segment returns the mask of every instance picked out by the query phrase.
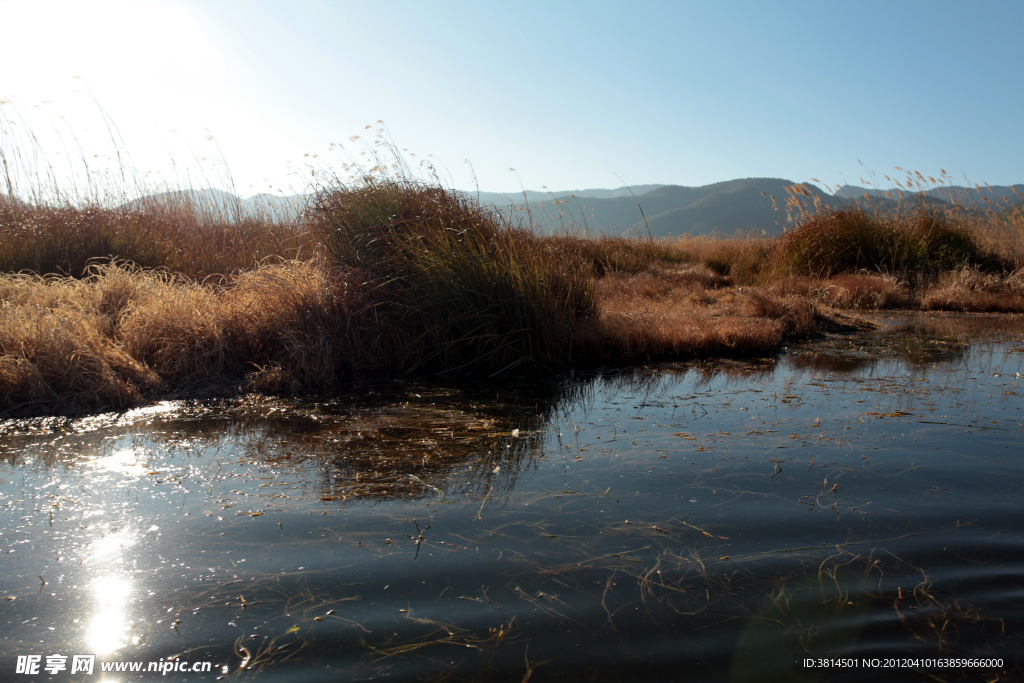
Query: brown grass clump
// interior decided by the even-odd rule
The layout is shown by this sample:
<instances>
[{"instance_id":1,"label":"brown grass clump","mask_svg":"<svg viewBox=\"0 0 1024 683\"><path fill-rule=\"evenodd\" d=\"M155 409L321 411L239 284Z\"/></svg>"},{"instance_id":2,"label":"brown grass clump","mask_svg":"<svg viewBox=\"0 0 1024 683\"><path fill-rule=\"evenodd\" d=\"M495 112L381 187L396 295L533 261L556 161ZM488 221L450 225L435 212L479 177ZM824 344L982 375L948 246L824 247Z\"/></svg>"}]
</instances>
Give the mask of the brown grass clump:
<instances>
[{"instance_id":1,"label":"brown grass clump","mask_svg":"<svg viewBox=\"0 0 1024 683\"><path fill-rule=\"evenodd\" d=\"M575 327L596 310L591 275L578 259L561 257L528 230L478 206L460 193L420 182L399 171L395 176L365 176L354 186L333 183L317 192L310 204L306 218L313 232L321 238L333 262L340 267L362 270L373 284L378 314L391 328L403 330L408 339L403 355L395 359L396 369L503 374L521 366L539 368L569 363Z\"/></svg>"},{"instance_id":2,"label":"brown grass clump","mask_svg":"<svg viewBox=\"0 0 1024 683\"><path fill-rule=\"evenodd\" d=\"M340 377L363 371L381 369L404 361L410 341L407 333L380 319L371 293L362 283L366 279L361 273L332 269L320 261L289 261L238 274L226 296L231 311L225 323L228 335L248 359L273 359L269 365L257 367L248 378L249 383L287 383L291 390L328 388Z\"/></svg>"},{"instance_id":3,"label":"brown grass clump","mask_svg":"<svg viewBox=\"0 0 1024 683\"><path fill-rule=\"evenodd\" d=\"M293 391L324 388L336 381L338 373L385 362L386 345L375 347L380 355L372 357L358 351L367 347L365 336L387 337L387 330L372 328L364 291L342 274L316 261L289 261L239 274L234 281L220 284L200 283L187 278L115 264L93 266L85 279L6 274L0 281L0 415L78 412L127 407L149 396L179 394L205 387L224 393L244 386Z\"/></svg>"},{"instance_id":4,"label":"brown grass clump","mask_svg":"<svg viewBox=\"0 0 1024 683\"><path fill-rule=\"evenodd\" d=\"M971 228L983 252L994 256L1005 265L1006 269L1020 271L1024 266L1024 202L1019 202L999 212L987 211L982 214L975 213L971 218Z\"/></svg>"},{"instance_id":5,"label":"brown grass clump","mask_svg":"<svg viewBox=\"0 0 1024 683\"><path fill-rule=\"evenodd\" d=\"M597 282L597 296L601 303L601 315L581 334L581 344L585 354L604 360L648 360L687 357L768 355L778 351L786 341L840 330L843 326L804 299L774 297L751 289L720 286L721 276L698 267L667 275L612 273Z\"/></svg>"},{"instance_id":6,"label":"brown grass clump","mask_svg":"<svg viewBox=\"0 0 1024 683\"><path fill-rule=\"evenodd\" d=\"M827 306L843 309L868 310L914 308L918 306L918 300L910 291L907 285L892 275L862 273L860 274L842 274L831 278L823 279L804 277L794 277L782 279L766 285L765 290L770 295L787 297L798 296L806 297Z\"/></svg>"},{"instance_id":7,"label":"brown grass clump","mask_svg":"<svg viewBox=\"0 0 1024 683\"><path fill-rule=\"evenodd\" d=\"M332 268L320 260L278 262L215 281L200 282L181 276L114 263L91 266L85 278L7 274L0 283L0 416L69 413L127 407L148 398L243 391L294 392L329 389L342 380L365 372L415 367L431 349L394 309L396 301L365 271ZM607 361L723 355L764 355L776 351L787 339L809 337L836 328L812 303L732 287L729 279L700 266L631 274L613 271L592 283L598 314L578 319L569 331L572 353L567 362Z\"/></svg>"},{"instance_id":8,"label":"brown grass clump","mask_svg":"<svg viewBox=\"0 0 1024 683\"><path fill-rule=\"evenodd\" d=\"M147 273L141 275L145 296L132 303L131 308L115 331L116 336L130 354L146 364L165 380L181 382L191 377L217 377L239 369L236 351L224 334L225 300L211 288L174 276Z\"/></svg>"},{"instance_id":9,"label":"brown grass clump","mask_svg":"<svg viewBox=\"0 0 1024 683\"><path fill-rule=\"evenodd\" d=\"M871 214L856 206L836 209L830 208L808 216L799 226L782 237L773 253L770 273L773 278L789 276L806 276L825 278L842 273L865 271L885 273L941 271L979 262L980 251L971 231L961 221L923 209L909 214L890 216L881 213Z\"/></svg>"},{"instance_id":10,"label":"brown grass clump","mask_svg":"<svg viewBox=\"0 0 1024 683\"><path fill-rule=\"evenodd\" d=\"M932 286L927 290L922 298L921 307L926 310L943 310L947 311L1019 313L1024 311L1024 269L1019 269L1008 275L981 272L978 268L967 268L960 270L941 274Z\"/></svg>"},{"instance_id":11,"label":"brown grass clump","mask_svg":"<svg viewBox=\"0 0 1024 683\"><path fill-rule=\"evenodd\" d=\"M637 273L650 270L670 269L679 264L689 262L693 260L687 252L679 249L673 242L636 239L605 235L598 236L574 233L566 233L542 238L541 243L556 254L558 258L590 268L594 275L599 276L612 272Z\"/></svg>"},{"instance_id":12,"label":"brown grass clump","mask_svg":"<svg viewBox=\"0 0 1024 683\"><path fill-rule=\"evenodd\" d=\"M160 378L144 364L133 358L110 337L109 316L82 297L78 284L23 275L4 277L0 282L0 413L28 414L127 407L140 401L143 392L161 386Z\"/></svg>"},{"instance_id":13,"label":"brown grass clump","mask_svg":"<svg viewBox=\"0 0 1024 683\"><path fill-rule=\"evenodd\" d=\"M686 262L702 264L709 269L722 275L729 276L742 286L756 283L772 251L773 240L762 236L751 235L723 236L713 234L704 236L683 236L674 240L673 245L678 251L686 255Z\"/></svg>"},{"instance_id":14,"label":"brown grass clump","mask_svg":"<svg viewBox=\"0 0 1024 683\"><path fill-rule=\"evenodd\" d=\"M114 258L148 268L159 268L197 278L249 268L270 257L293 258L316 255L320 247L299 225L255 218L231 217L204 211L184 196L164 201L153 199L126 203L114 209L87 202L52 204L17 201L0 193L0 272L28 271L43 274L62 274L82 278L93 260Z\"/></svg>"}]
</instances>

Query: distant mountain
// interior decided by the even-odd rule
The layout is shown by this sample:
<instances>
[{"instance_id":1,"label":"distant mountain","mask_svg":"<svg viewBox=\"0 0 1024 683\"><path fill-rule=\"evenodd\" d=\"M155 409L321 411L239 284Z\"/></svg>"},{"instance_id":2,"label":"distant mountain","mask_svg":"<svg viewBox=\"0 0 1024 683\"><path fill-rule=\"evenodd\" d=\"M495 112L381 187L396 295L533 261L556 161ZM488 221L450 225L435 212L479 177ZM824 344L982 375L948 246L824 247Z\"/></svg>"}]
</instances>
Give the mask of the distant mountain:
<instances>
[{"instance_id":1,"label":"distant mountain","mask_svg":"<svg viewBox=\"0 0 1024 683\"><path fill-rule=\"evenodd\" d=\"M596 232L622 234L632 231L646 236L645 215L652 235L656 237L690 234L701 235L720 229L762 230L769 234L778 234L785 221L784 207L788 188L796 184L784 179L755 178L721 182L700 187L652 184L610 189L589 189L552 192L527 191L523 193L470 192L462 191L464 195L507 215L516 213L539 232L548 233L567 227L588 228ZM190 201L198 210L221 216L253 218L263 216L285 221L297 219L306 205L309 195L279 196L264 194L242 199L220 189L167 191L132 202L169 202ZM823 201L831 199L812 186L807 186L808 200L818 197ZM776 196L776 203L783 211L775 211L771 196Z\"/></svg>"},{"instance_id":2,"label":"distant mountain","mask_svg":"<svg viewBox=\"0 0 1024 683\"><path fill-rule=\"evenodd\" d=\"M830 196L811 184L801 185L781 178L745 178L695 187L672 185L641 185L630 188L572 190L555 192L525 191L504 193L460 191L466 196L505 215L515 215L539 232L548 234L564 228L581 228L600 233L648 235L658 237L751 231L772 236L780 234L789 224L787 202L796 190L803 205L809 208L816 202L826 206L869 203L874 206L900 200L897 192L862 188L845 185ZM191 201L198 209L225 216L249 218L267 217L288 222L299 217L307 204L308 195L285 196L262 194L243 199L220 189L170 191L135 201ZM963 204L1002 209L1022 200L1024 185L975 188L951 186L914 193L903 192L902 202L912 201L941 209L956 198Z\"/></svg>"},{"instance_id":3,"label":"distant mountain","mask_svg":"<svg viewBox=\"0 0 1024 683\"><path fill-rule=\"evenodd\" d=\"M837 189L834 194L836 198L858 202L869 200L900 201L906 202L928 199L930 204L937 206L946 205L955 202L968 207L976 206L982 208L989 206L995 209L1003 208L1019 202L1024 198L1024 183L1011 186L942 186L920 191L910 191L896 187L885 190L874 188L861 188L849 185L845 185Z\"/></svg>"},{"instance_id":4,"label":"distant mountain","mask_svg":"<svg viewBox=\"0 0 1024 683\"><path fill-rule=\"evenodd\" d=\"M217 189L190 190L158 193L130 203L152 201L172 203L182 201L190 201L197 209L227 216L239 215L249 217L269 216L274 219L286 221L296 219L305 208L309 195L290 195L284 196L265 193L242 199L231 193ZM560 197L568 198L572 195L588 198L598 198L631 197L630 190L637 196L664 186L650 184L612 189L589 189L554 192L526 191L525 195L530 204L550 202ZM493 205L501 210L524 203L524 192L512 193L461 191L464 195L480 202L482 206Z\"/></svg>"},{"instance_id":5,"label":"distant mountain","mask_svg":"<svg viewBox=\"0 0 1024 683\"><path fill-rule=\"evenodd\" d=\"M530 203L528 212L533 224L538 231L549 232L567 226L586 227L597 232L619 234L630 232L646 235L648 228L653 237L708 234L715 231L728 232L738 230L763 231L770 235L780 234L786 223L786 200L791 196L788 189L798 186L793 181L774 178L749 178L722 182L698 187L663 185L635 197L629 195L604 198L549 196L547 201ZM815 198L828 205L837 201L812 185L802 186L807 194L801 198L809 207ZM527 206L522 201L517 205L520 215L526 215Z\"/></svg>"},{"instance_id":6,"label":"distant mountain","mask_svg":"<svg viewBox=\"0 0 1024 683\"><path fill-rule=\"evenodd\" d=\"M740 231L762 231L769 235L778 235L787 224L786 202L792 195L790 190L798 185L789 180L770 178L753 178L723 182L697 188L681 188L700 196L688 204L649 216L647 222L653 236L669 236L685 234L705 235L718 230L723 232ZM813 185L804 185L803 190L807 193L798 198L810 209L815 199L829 205L829 197Z\"/></svg>"},{"instance_id":7,"label":"distant mountain","mask_svg":"<svg viewBox=\"0 0 1024 683\"><path fill-rule=\"evenodd\" d=\"M517 192L487 192L463 191L466 195L479 200L480 204L485 206L491 204L500 207L510 204L519 204L526 200L532 203L537 202L544 202L571 197L602 198L629 197L634 195L639 196L665 185L647 184L624 187L613 189L591 189L556 191L533 191L529 190Z\"/></svg>"}]
</instances>

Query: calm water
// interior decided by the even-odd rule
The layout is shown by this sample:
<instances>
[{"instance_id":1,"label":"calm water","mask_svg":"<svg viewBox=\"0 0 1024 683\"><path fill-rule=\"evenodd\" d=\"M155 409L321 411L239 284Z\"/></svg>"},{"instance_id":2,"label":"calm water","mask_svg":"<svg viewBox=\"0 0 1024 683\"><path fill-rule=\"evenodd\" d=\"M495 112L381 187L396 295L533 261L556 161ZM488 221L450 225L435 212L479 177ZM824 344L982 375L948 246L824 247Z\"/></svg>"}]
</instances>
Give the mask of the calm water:
<instances>
[{"instance_id":1,"label":"calm water","mask_svg":"<svg viewBox=\"0 0 1024 683\"><path fill-rule=\"evenodd\" d=\"M999 656L1005 667L961 674L935 669L936 680L1020 680L1011 662L1024 653L1024 318L918 316L879 319L879 331L806 344L764 361L665 365L493 384L422 385L399 382L353 387L352 396L300 401L259 398L205 404L166 404L118 416L3 423L0 438L0 621L3 625L0 680L44 680L15 673L18 655L68 655L67 668L52 680L433 680L864 680L867 672L832 671L820 677L793 674L794 653ZM100 662L167 660L213 664L212 673L102 674ZM70 674L71 654L97 654L94 675ZM904 671L889 678L916 681L922 675Z\"/></svg>"}]
</instances>

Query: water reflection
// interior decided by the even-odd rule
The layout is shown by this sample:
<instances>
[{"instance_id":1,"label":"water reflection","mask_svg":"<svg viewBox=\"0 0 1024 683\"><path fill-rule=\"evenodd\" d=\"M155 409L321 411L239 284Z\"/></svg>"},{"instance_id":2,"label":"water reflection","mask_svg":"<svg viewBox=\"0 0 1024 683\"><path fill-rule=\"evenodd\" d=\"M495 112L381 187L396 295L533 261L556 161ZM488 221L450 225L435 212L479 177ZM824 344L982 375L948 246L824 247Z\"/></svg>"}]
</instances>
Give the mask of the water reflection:
<instances>
[{"instance_id":1,"label":"water reflection","mask_svg":"<svg viewBox=\"0 0 1024 683\"><path fill-rule=\"evenodd\" d=\"M90 653L101 655L112 654L129 643L127 604L132 592L131 582L123 576L105 575L94 579L92 587L94 606L94 611L90 618L84 642Z\"/></svg>"},{"instance_id":2,"label":"water reflection","mask_svg":"<svg viewBox=\"0 0 1024 683\"><path fill-rule=\"evenodd\" d=\"M145 474L145 468L135 448L118 449L108 455L101 456L94 461L94 467L97 472L106 472L115 473L136 478Z\"/></svg>"},{"instance_id":3,"label":"water reflection","mask_svg":"<svg viewBox=\"0 0 1024 683\"><path fill-rule=\"evenodd\" d=\"M961 364L965 361L969 349L997 339L1005 339L1024 334L1024 316L967 316L921 315L904 316L895 319L882 315L871 316L880 327L877 332L829 339L801 345L806 349L794 355L790 361L794 367L846 373L870 370L886 363L896 362L922 370L925 374L940 367Z\"/></svg>"},{"instance_id":4,"label":"water reflection","mask_svg":"<svg viewBox=\"0 0 1024 683\"><path fill-rule=\"evenodd\" d=\"M1 437L5 573L0 580L7 602L8 653L23 654L37 646L91 651L127 659L211 658L237 679L332 680L340 677L524 679L676 680L682 670L716 680L787 679L793 652L826 648L857 651L1004 652L1008 634L1024 629L1019 491L1024 482L1019 425L1021 319L990 322L914 319L905 327L884 324L874 333L809 343L772 359L589 369L585 373L494 385L377 382L340 396L291 400L263 397L174 405L173 409L79 430L74 423L36 435L22 423Z\"/></svg>"}]
</instances>

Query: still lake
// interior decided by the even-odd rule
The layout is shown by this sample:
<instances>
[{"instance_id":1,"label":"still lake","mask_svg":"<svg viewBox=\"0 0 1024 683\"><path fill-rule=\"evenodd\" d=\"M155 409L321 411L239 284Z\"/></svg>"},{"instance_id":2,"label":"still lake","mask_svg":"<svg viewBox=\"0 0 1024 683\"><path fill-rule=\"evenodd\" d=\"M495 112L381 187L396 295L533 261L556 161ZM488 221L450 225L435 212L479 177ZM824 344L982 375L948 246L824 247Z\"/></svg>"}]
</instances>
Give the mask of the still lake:
<instances>
[{"instance_id":1,"label":"still lake","mask_svg":"<svg viewBox=\"0 0 1024 683\"><path fill-rule=\"evenodd\" d=\"M0 625L0 680L45 680L48 655L64 654L68 666L51 680L459 681L896 680L1020 680L1024 633L1024 317L907 314L872 317L879 330L799 344L770 359L667 364L482 383L373 382L329 398L169 402L119 415L0 422ZM794 672L794 656L805 653L886 657L955 656L1003 659L1003 665L981 669ZM210 673L101 673L103 663L169 661L212 666ZM74 654L96 654L94 674L70 671ZM39 676L16 673L28 655L41 655Z\"/></svg>"}]
</instances>

